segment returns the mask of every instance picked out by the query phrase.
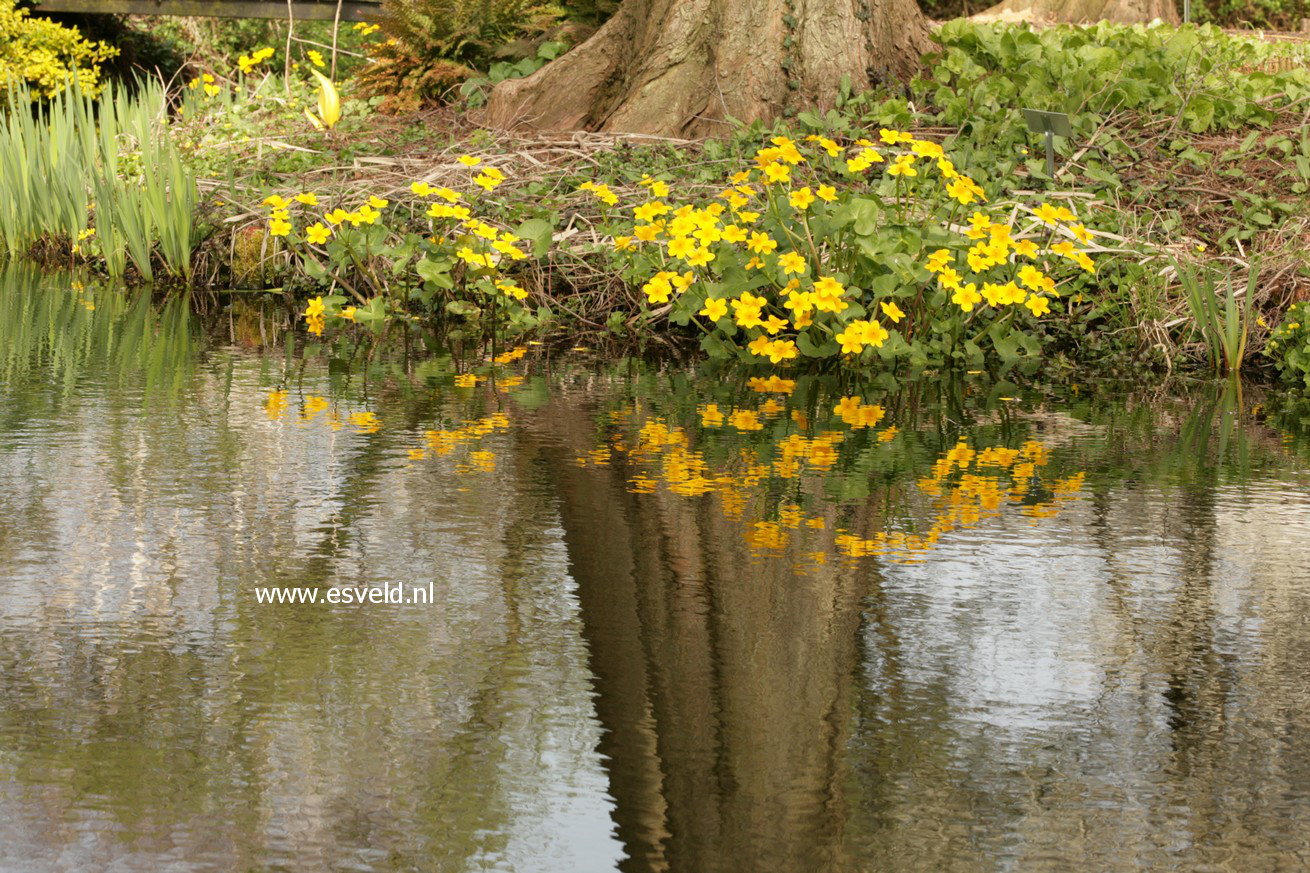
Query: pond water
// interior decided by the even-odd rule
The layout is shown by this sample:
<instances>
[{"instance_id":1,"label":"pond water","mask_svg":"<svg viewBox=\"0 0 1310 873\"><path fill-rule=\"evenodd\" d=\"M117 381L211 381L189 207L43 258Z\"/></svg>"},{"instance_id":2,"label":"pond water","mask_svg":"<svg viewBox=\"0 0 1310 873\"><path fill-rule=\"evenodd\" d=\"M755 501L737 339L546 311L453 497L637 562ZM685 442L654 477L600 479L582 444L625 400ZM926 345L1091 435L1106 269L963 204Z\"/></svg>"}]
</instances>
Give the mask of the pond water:
<instances>
[{"instance_id":1,"label":"pond water","mask_svg":"<svg viewBox=\"0 0 1310 873\"><path fill-rule=\"evenodd\" d=\"M400 349L274 347L277 330L247 307L202 326L185 300L162 306L13 272L0 280L0 870L560 871L1305 870L1310 855L1310 413L1233 386L1177 383L1162 391L1068 382L1025 388L981 374L859 386L811 377L791 385L693 366L530 345L472 359ZM371 588L431 602L371 603Z\"/></svg>"}]
</instances>

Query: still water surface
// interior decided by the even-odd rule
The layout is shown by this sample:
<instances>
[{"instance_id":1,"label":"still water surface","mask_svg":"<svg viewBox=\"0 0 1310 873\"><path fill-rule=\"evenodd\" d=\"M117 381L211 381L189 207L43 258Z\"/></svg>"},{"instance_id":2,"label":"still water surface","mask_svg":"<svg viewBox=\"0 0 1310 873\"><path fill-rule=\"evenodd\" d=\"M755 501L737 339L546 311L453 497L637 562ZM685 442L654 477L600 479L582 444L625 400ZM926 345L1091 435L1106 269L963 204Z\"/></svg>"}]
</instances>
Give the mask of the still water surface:
<instances>
[{"instance_id":1,"label":"still water surface","mask_svg":"<svg viewBox=\"0 0 1310 873\"><path fill-rule=\"evenodd\" d=\"M0 871L567 871L1304 870L1310 863L1310 416L1302 408L1257 409L1253 392L1182 383L1149 398L1134 390L923 379L896 386L750 384L748 376L529 346L502 362L353 349L259 349L263 321L243 308L202 329L185 305L163 306L10 274L0 286ZM259 604L258 587L342 588L431 585L434 604Z\"/></svg>"}]
</instances>

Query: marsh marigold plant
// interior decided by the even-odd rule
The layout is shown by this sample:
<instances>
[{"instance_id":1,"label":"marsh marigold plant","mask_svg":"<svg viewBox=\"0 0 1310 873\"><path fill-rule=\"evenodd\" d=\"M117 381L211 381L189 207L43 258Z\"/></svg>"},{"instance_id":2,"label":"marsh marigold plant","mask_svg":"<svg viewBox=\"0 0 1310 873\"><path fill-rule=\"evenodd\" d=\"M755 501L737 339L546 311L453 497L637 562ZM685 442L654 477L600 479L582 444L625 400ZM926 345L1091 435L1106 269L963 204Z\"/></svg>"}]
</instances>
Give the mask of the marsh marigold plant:
<instances>
[{"instance_id":1,"label":"marsh marigold plant","mask_svg":"<svg viewBox=\"0 0 1310 873\"><path fill-rule=\"evenodd\" d=\"M712 198L681 201L667 183L647 176L640 184L646 196L627 206L607 185L584 184L616 225L614 244L629 279L640 286L647 307L679 324L696 324L708 353L779 365L803 358L834 358L860 367L904 357L920 364L954 358L979 361L988 347L1007 360L1038 353L1034 330L1038 320L1060 307L1061 285L1069 276L1095 270L1088 250L1093 237L1069 206L1052 203L991 203L983 187L959 170L939 144L899 131L883 129L876 140L859 139L847 145L816 134L802 141L776 136Z\"/></svg>"},{"instance_id":2,"label":"marsh marigold plant","mask_svg":"<svg viewBox=\"0 0 1310 873\"><path fill-rule=\"evenodd\" d=\"M391 318L407 318L439 312L510 327L512 332L536 324L528 293L514 278L515 265L528 258L531 244L509 229L478 217L479 199L505 182L505 173L467 154L458 160L467 169L469 185L464 191L415 180L404 203L375 195L350 203L336 203L309 191L290 196L271 195L262 202L267 211L266 234L297 256L306 272L325 283L337 285L344 292L311 298L303 314L308 332L319 336L334 321L379 324ZM427 230L421 235L412 230L417 222Z\"/></svg>"}]
</instances>

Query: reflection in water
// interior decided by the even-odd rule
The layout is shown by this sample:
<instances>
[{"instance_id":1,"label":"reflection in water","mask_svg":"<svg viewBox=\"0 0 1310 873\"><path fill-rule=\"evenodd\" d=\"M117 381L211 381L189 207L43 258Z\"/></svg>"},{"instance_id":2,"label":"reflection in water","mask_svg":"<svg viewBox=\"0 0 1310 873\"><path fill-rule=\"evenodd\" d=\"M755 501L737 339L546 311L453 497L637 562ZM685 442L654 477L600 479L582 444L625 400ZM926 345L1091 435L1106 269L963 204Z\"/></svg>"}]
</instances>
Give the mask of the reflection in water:
<instances>
[{"instance_id":1,"label":"reflection in water","mask_svg":"<svg viewBox=\"0 0 1310 873\"><path fill-rule=\"evenodd\" d=\"M10 275L0 297L0 870L555 870L1302 869L1310 849L1310 702L1301 667L1310 656L1310 492L1301 430L1252 421L1236 391L1182 386L1179 399L1148 403L1084 389L1058 396L922 381L894 391L841 387L826 379L756 379L522 348L480 361L366 354L357 365L195 342L188 309ZM259 604L256 585L308 588L433 583L436 606Z\"/></svg>"}]
</instances>

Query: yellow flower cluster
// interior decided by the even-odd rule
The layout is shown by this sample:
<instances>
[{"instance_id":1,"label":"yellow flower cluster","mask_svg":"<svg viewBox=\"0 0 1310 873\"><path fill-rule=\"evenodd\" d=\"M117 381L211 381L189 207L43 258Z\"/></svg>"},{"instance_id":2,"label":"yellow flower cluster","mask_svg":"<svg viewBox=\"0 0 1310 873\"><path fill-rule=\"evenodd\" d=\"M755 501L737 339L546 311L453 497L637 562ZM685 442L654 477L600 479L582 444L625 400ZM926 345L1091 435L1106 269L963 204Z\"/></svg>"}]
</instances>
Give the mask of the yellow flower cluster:
<instances>
[{"instance_id":1,"label":"yellow flower cluster","mask_svg":"<svg viewBox=\"0 0 1310 873\"><path fill-rule=\"evenodd\" d=\"M238 57L238 67L242 73L247 75L254 71L257 67L273 57L275 52L273 48L263 47L250 54L243 54Z\"/></svg>"},{"instance_id":2,"label":"yellow flower cluster","mask_svg":"<svg viewBox=\"0 0 1310 873\"><path fill-rule=\"evenodd\" d=\"M1067 207L1044 204L1032 212L1033 226L1020 231L978 209L963 228L955 224L956 209L987 200L981 185L957 169L940 145L903 131L882 129L877 142L861 138L847 145L817 134L801 142L779 135L755 153L754 167L735 173L711 202L681 204L668 201L669 185L647 177L641 181L647 198L631 207L632 225L615 233L614 246L635 264L655 267L642 287L647 304L670 307L676 315L681 296L695 302L684 314L705 319L697 324L755 358L777 364L797 358L801 339L847 356L882 347L897 331L909 336L917 325L936 315L909 277L900 276L901 289L873 291L848 286L852 242L841 234L853 220L838 211L858 193L860 208L874 207L904 223L914 214L925 225L961 237L959 244L930 253L925 265L954 306L966 314L983 305L1023 304L1034 317L1045 314L1058 293L1055 280L1038 266L1043 254L1059 255L1090 271L1092 259L1073 242L1090 243L1090 234ZM606 185L589 182L581 186L608 206L618 205L618 195ZM868 171L882 165L889 181L880 196L867 190L876 183ZM740 270L747 272L748 287L731 295L721 290L725 284L741 286ZM1033 228L1049 228L1044 246L1031 236ZM909 313L901 307L909 300L916 307ZM1006 270L1004 277L987 274L996 269Z\"/></svg>"},{"instance_id":3,"label":"yellow flower cluster","mask_svg":"<svg viewBox=\"0 0 1310 873\"><path fill-rule=\"evenodd\" d=\"M310 299L304 314L309 332L317 336L321 336L324 329L325 306L322 297L318 296Z\"/></svg>"},{"instance_id":4,"label":"yellow flower cluster","mask_svg":"<svg viewBox=\"0 0 1310 873\"><path fill-rule=\"evenodd\" d=\"M217 82L215 76L209 73L205 73L190 80L187 86L190 90L197 90L203 87L203 91L207 96L212 97L216 96L221 92L221 87Z\"/></svg>"}]
</instances>

